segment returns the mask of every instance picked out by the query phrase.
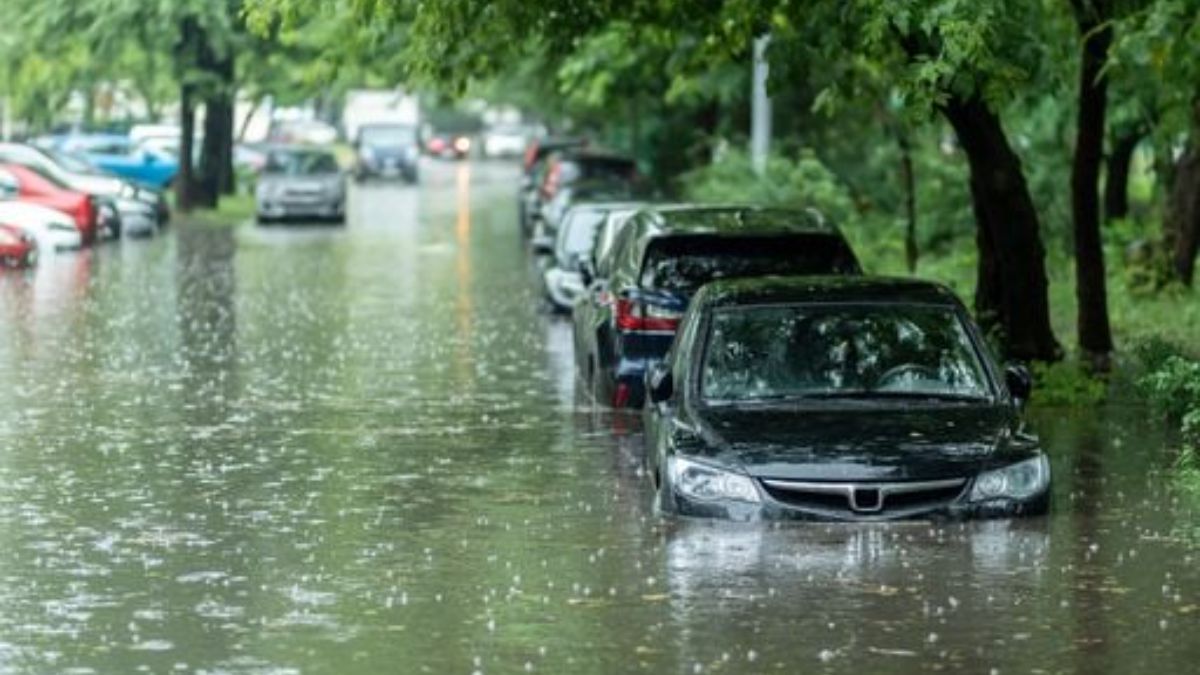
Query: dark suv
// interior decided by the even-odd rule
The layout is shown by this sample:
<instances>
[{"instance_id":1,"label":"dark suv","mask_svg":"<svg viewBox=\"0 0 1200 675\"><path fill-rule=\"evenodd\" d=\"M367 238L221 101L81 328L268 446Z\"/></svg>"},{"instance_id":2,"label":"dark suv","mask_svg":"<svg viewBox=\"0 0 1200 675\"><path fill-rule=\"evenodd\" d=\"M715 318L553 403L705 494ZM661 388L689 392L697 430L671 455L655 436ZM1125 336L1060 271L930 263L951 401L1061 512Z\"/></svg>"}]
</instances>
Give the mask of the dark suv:
<instances>
[{"instance_id":1,"label":"dark suv","mask_svg":"<svg viewBox=\"0 0 1200 675\"><path fill-rule=\"evenodd\" d=\"M417 130L414 126L401 124L369 124L361 127L355 140L356 160L354 170L355 180L362 181L372 177L402 177L410 183L416 183L418 176L419 149Z\"/></svg>"},{"instance_id":2,"label":"dark suv","mask_svg":"<svg viewBox=\"0 0 1200 675\"><path fill-rule=\"evenodd\" d=\"M813 274L858 274L862 270L842 234L814 210L766 209L757 207L673 205L644 208L624 227L604 260L597 261L597 276L574 311L574 334L577 374L596 402L620 407L641 406L644 370L665 356L690 297L701 285L718 278Z\"/></svg>"}]
</instances>

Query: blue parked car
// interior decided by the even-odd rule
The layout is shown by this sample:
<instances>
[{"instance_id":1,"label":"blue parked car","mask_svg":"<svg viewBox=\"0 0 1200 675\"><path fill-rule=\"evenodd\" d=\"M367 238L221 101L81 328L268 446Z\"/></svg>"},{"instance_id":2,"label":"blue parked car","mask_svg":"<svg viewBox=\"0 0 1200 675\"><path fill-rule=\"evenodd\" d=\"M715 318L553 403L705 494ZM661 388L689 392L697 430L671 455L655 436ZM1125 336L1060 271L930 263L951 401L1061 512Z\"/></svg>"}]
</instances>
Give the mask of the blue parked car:
<instances>
[{"instance_id":1,"label":"blue parked car","mask_svg":"<svg viewBox=\"0 0 1200 675\"><path fill-rule=\"evenodd\" d=\"M573 309L574 337L578 381L596 403L621 408L642 406L644 372L666 355L692 294L703 285L716 279L809 274L860 274L859 263L840 232L812 209L777 209L740 206L661 205L645 207L632 217L604 258L597 260L595 269L587 271L589 289Z\"/></svg>"},{"instance_id":2,"label":"blue parked car","mask_svg":"<svg viewBox=\"0 0 1200 675\"><path fill-rule=\"evenodd\" d=\"M89 134L65 137L59 142L58 149L67 152L81 154L98 167L135 183L158 188L168 187L180 168L177 158L138 145L125 136L112 134Z\"/></svg>"}]
</instances>

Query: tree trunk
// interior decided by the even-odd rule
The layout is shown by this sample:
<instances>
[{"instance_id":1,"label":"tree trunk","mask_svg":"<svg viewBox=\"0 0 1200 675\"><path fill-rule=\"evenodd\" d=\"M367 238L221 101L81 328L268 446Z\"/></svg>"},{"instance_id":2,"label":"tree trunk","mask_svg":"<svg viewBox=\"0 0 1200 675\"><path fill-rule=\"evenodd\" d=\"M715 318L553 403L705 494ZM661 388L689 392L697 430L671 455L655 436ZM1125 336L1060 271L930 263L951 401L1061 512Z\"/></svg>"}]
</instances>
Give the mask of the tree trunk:
<instances>
[{"instance_id":1,"label":"tree trunk","mask_svg":"<svg viewBox=\"0 0 1200 675\"><path fill-rule=\"evenodd\" d=\"M1101 24L1106 19L1092 10L1082 8L1083 1L1078 0L1077 18L1083 42L1082 46L1075 149L1071 177L1072 208L1074 231L1078 341L1082 353L1098 370L1107 370L1109 356L1112 350L1112 339L1107 308L1106 273L1100 229L1100 205L1099 182L1102 165L1107 101L1107 78L1103 71L1112 39L1112 28Z\"/></svg>"},{"instance_id":2,"label":"tree trunk","mask_svg":"<svg viewBox=\"0 0 1200 675\"><path fill-rule=\"evenodd\" d=\"M1054 336L1050 321L1043 247L1040 237L1038 216L1024 178L1019 158L1010 145L998 117L981 98L952 95L939 109L954 129L970 165L970 185L977 226L979 261L975 306L977 317L989 332L999 332L1007 358L1050 361L1062 358L1061 348Z\"/></svg>"},{"instance_id":3,"label":"tree trunk","mask_svg":"<svg viewBox=\"0 0 1200 675\"><path fill-rule=\"evenodd\" d=\"M192 188L194 180L192 163L186 159L192 157L195 125L194 85L185 81L180 88L180 126L181 130L180 145L180 160L178 172L174 180L174 186L176 194L176 209L180 212L188 212L193 208L192 193Z\"/></svg>"},{"instance_id":4,"label":"tree trunk","mask_svg":"<svg viewBox=\"0 0 1200 675\"><path fill-rule=\"evenodd\" d=\"M1127 217L1129 211L1128 194L1128 185L1134 154L1146 132L1142 125L1131 125L1119 130L1112 139L1111 150L1106 162L1104 199L1106 220L1111 221Z\"/></svg>"},{"instance_id":5,"label":"tree trunk","mask_svg":"<svg viewBox=\"0 0 1200 675\"><path fill-rule=\"evenodd\" d=\"M919 254L916 235L917 227L916 199L915 190L915 176L911 150L911 141L906 129L897 126L896 135L900 153L901 176L904 192L906 222L905 237L905 249L907 269L910 274L915 273L917 269Z\"/></svg>"},{"instance_id":6,"label":"tree trunk","mask_svg":"<svg viewBox=\"0 0 1200 675\"><path fill-rule=\"evenodd\" d=\"M1200 150L1194 137L1187 150L1176 164L1173 171L1173 181L1165 216L1165 229L1167 249L1170 257L1171 272L1173 277L1190 287L1194 279L1196 255L1200 246Z\"/></svg>"},{"instance_id":7,"label":"tree trunk","mask_svg":"<svg viewBox=\"0 0 1200 675\"><path fill-rule=\"evenodd\" d=\"M258 96L253 99L251 106L238 128L236 139L237 142L243 142L255 115L257 114L264 100L264 96Z\"/></svg>"},{"instance_id":8,"label":"tree trunk","mask_svg":"<svg viewBox=\"0 0 1200 675\"><path fill-rule=\"evenodd\" d=\"M220 195L233 194L235 178L232 165L232 150L234 138L233 101L234 60L232 53L217 54L206 44L201 64L205 71L214 76L215 81L205 98L205 132L199 160L199 186L207 205L211 199L211 207L216 207Z\"/></svg>"}]
</instances>

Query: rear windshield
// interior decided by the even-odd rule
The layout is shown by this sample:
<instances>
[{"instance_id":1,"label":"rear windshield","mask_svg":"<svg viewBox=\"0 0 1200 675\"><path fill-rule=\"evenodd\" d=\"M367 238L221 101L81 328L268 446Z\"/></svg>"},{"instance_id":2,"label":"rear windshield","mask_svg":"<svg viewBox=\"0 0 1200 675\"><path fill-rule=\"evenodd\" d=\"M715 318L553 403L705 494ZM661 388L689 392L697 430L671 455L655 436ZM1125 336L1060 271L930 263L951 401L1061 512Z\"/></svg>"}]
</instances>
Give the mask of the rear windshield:
<instances>
[{"instance_id":1,"label":"rear windshield","mask_svg":"<svg viewBox=\"0 0 1200 675\"><path fill-rule=\"evenodd\" d=\"M595 242L596 232L599 226L603 221L606 214L604 211L588 209L578 209L570 212L560 231L559 248L561 252L568 256L579 256L590 252Z\"/></svg>"},{"instance_id":2,"label":"rear windshield","mask_svg":"<svg viewBox=\"0 0 1200 675\"><path fill-rule=\"evenodd\" d=\"M593 157L571 159L564 162L562 182L587 181L596 181L605 182L609 181L624 182L633 180L635 176L635 165L631 160L623 158L598 158Z\"/></svg>"},{"instance_id":3,"label":"rear windshield","mask_svg":"<svg viewBox=\"0 0 1200 675\"><path fill-rule=\"evenodd\" d=\"M313 175L335 173L339 171L338 164L332 154L324 153L300 152L302 153L270 153L265 170L269 173L291 175Z\"/></svg>"},{"instance_id":4,"label":"rear windshield","mask_svg":"<svg viewBox=\"0 0 1200 675\"><path fill-rule=\"evenodd\" d=\"M364 127L360 130L359 137L360 142L369 145L383 147L394 147L415 145L416 141L416 132L414 128L405 126L377 126L375 127Z\"/></svg>"},{"instance_id":5,"label":"rear windshield","mask_svg":"<svg viewBox=\"0 0 1200 675\"><path fill-rule=\"evenodd\" d=\"M840 237L829 235L764 236L741 238L699 235L662 238L652 242L645 255L640 284L645 288L668 290L692 290L715 279L775 275L838 274L858 273L858 265L847 245Z\"/></svg>"}]
</instances>

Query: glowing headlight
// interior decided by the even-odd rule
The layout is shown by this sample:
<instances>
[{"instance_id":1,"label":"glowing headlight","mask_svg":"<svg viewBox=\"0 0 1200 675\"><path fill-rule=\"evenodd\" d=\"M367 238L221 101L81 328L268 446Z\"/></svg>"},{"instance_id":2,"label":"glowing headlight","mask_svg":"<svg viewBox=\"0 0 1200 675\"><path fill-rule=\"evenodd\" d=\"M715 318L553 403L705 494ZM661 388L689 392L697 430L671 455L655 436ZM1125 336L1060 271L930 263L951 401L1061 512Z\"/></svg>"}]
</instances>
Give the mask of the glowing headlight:
<instances>
[{"instance_id":1,"label":"glowing headlight","mask_svg":"<svg viewBox=\"0 0 1200 675\"><path fill-rule=\"evenodd\" d=\"M748 476L720 469L677 457L671 457L669 461L669 469L675 490L682 496L705 501L723 500L759 503L760 497L752 479Z\"/></svg>"},{"instance_id":2,"label":"glowing headlight","mask_svg":"<svg viewBox=\"0 0 1200 675\"><path fill-rule=\"evenodd\" d=\"M982 473L975 479L970 496L971 501L980 501L1003 498L1020 500L1029 498L1044 490L1048 485L1050 474L1048 462L1045 455L1038 456L1003 468Z\"/></svg>"}]
</instances>

